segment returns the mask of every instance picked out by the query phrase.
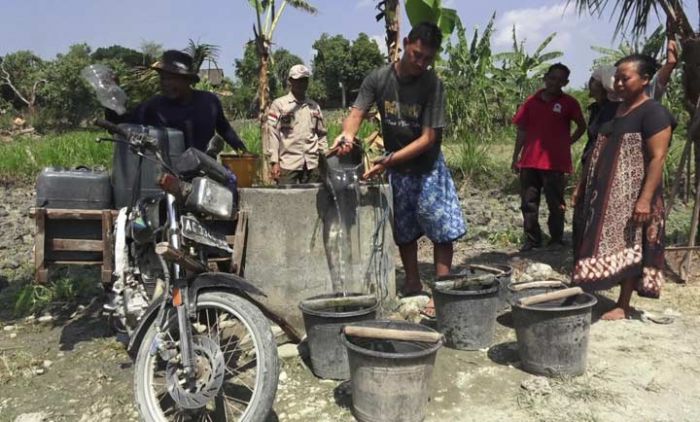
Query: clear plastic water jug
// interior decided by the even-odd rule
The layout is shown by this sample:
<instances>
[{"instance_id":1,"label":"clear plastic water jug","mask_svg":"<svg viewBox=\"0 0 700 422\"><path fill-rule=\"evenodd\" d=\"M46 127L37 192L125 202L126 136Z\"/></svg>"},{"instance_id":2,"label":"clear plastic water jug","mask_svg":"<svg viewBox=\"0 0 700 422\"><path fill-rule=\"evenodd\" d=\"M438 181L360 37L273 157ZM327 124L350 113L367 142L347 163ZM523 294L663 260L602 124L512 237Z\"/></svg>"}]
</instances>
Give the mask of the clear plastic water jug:
<instances>
[{"instance_id":1,"label":"clear plastic water jug","mask_svg":"<svg viewBox=\"0 0 700 422\"><path fill-rule=\"evenodd\" d=\"M116 112L120 116L126 112L126 108L127 96L123 90L117 85L114 79L114 72L107 66L103 64L94 64L88 66L81 70L81 75L96 92L97 98L101 105Z\"/></svg>"}]
</instances>

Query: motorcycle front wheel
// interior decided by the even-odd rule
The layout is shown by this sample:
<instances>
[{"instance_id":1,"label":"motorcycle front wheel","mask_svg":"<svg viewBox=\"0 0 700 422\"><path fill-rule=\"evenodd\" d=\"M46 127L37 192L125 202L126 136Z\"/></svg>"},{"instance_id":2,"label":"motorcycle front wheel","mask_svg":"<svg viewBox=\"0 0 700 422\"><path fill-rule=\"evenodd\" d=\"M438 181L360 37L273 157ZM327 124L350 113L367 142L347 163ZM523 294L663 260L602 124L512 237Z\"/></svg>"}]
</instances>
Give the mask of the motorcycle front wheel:
<instances>
[{"instance_id":1,"label":"motorcycle front wheel","mask_svg":"<svg viewBox=\"0 0 700 422\"><path fill-rule=\"evenodd\" d=\"M164 361L154 347L157 332L155 321L145 335L138 351L135 364L134 386L137 408L143 420L149 422L180 421L263 421L270 411L277 391L279 369L276 344L268 321L259 309L241 297L225 292L218 291L199 294L196 307L197 319L192 324L193 342L196 364L196 382L185 383L177 358ZM163 340L173 345L179 344L179 334L174 311L164 328Z\"/></svg>"}]
</instances>

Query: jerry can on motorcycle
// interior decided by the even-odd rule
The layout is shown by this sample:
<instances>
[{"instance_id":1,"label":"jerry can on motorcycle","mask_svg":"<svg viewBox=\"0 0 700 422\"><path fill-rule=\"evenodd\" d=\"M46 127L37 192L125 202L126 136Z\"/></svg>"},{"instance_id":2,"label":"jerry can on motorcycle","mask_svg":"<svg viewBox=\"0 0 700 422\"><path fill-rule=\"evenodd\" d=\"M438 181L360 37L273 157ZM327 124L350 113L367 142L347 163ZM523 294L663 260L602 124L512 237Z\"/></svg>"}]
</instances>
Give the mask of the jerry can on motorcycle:
<instances>
[{"instance_id":1,"label":"jerry can on motorcycle","mask_svg":"<svg viewBox=\"0 0 700 422\"><path fill-rule=\"evenodd\" d=\"M140 157L131 151L128 146L122 143L115 143L113 152L112 169L112 184L115 208L127 207L131 201L137 175L138 163ZM171 163L185 151L186 147L183 133L176 129L145 126L134 124L120 124L119 127L131 132L145 131L158 140L163 157ZM157 184L158 178L161 173L160 165L144 157L141 165L139 194L135 200L159 194L161 190Z\"/></svg>"},{"instance_id":2,"label":"jerry can on motorcycle","mask_svg":"<svg viewBox=\"0 0 700 422\"><path fill-rule=\"evenodd\" d=\"M42 170L37 179L36 186L36 203L37 207L73 209L112 209L112 193L109 175L106 171L93 170L83 167L68 169L56 167L47 167Z\"/></svg>"},{"instance_id":3,"label":"jerry can on motorcycle","mask_svg":"<svg viewBox=\"0 0 700 422\"><path fill-rule=\"evenodd\" d=\"M54 167L49 167L42 170L37 179L36 186L36 203L37 207L57 209L100 209L112 209L112 196L109 175L106 171L98 171L85 168L69 169ZM102 221L91 219L86 220L74 219L53 220L49 219L45 223L44 234L47 239L69 239L95 241L102 239ZM48 247L44 256L47 261L98 261L102 259L102 252L54 250Z\"/></svg>"}]
</instances>

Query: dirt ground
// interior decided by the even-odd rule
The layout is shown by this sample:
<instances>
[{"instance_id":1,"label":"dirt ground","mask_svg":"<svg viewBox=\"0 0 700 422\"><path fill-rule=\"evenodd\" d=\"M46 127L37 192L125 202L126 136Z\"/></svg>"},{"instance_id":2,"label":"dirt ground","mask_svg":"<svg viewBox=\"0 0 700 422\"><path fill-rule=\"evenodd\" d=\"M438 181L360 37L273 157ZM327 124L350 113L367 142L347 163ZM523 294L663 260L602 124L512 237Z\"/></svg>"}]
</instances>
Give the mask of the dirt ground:
<instances>
[{"instance_id":1,"label":"dirt ground","mask_svg":"<svg viewBox=\"0 0 700 422\"><path fill-rule=\"evenodd\" d=\"M581 377L532 381L535 377L520 370L514 331L508 327L508 314L500 316L494 346L487 350L470 352L440 349L434 371L426 421L485 421L531 420L540 421L697 421L700 408L700 370L698 366L700 345L700 285L693 283L682 285L671 282L666 287L661 300L633 299L637 309L673 317L674 323L663 325L636 319L618 322L597 321L591 326L587 373ZM126 421L138 420L132 404L132 362L99 314L99 301L61 317L41 323L37 317L28 320L4 321L0 336L0 421L13 421L21 414L40 412L50 421ZM351 421L349 383L316 379L299 356L295 354L282 359L282 373L272 421ZM544 250L520 256L513 251L474 250L461 243L454 260L458 264L473 262L510 262L517 266L528 260L548 263L560 271L567 266L568 250ZM430 272L430 248L421 245L421 271ZM594 319L611 301L603 297Z\"/></svg>"},{"instance_id":2,"label":"dirt ground","mask_svg":"<svg viewBox=\"0 0 700 422\"><path fill-rule=\"evenodd\" d=\"M590 333L587 373L581 377L558 379L538 379L520 369L514 330L510 327L508 313L499 317L494 345L488 350L469 352L441 348L433 374L426 421L655 421L692 422L700 420L700 287L697 271L687 285L674 282L678 256L669 255L668 283L659 301L633 297L633 306L654 315L672 317L673 323L665 325L654 323L645 318L614 322L597 321L597 316L614 302L600 296ZM12 320L7 309L0 309L0 422L36 420L55 421L138 421L132 402L132 362L100 313L101 298L79 305L71 305L45 315ZM316 379L297 353L285 354L274 412L268 421L351 421L349 383ZM486 243L459 242L454 259L456 266L472 263L509 263L518 269L530 261L546 263L565 276L571 264L569 249L545 249L521 255L513 249L495 247ZM428 278L431 272L432 251L428 244L420 244L421 271ZM5 277L12 283L14 275L6 273ZM610 291L607 296L614 299L616 292Z\"/></svg>"}]
</instances>

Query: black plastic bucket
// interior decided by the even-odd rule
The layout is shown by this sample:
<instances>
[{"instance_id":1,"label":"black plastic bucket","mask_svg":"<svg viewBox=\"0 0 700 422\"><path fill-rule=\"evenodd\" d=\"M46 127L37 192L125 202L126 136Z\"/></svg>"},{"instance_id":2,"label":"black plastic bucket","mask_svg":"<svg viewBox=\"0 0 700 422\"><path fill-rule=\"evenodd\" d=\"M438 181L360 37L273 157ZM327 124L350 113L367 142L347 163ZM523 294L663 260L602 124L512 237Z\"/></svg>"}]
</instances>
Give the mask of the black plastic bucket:
<instances>
[{"instance_id":1,"label":"black plastic bucket","mask_svg":"<svg viewBox=\"0 0 700 422\"><path fill-rule=\"evenodd\" d=\"M321 310L311 309L304 305L304 300L298 305L302 312L308 342L313 373L320 378L344 380L350 377L346 348L340 341L339 334L343 326L354 322L372 320L376 318L376 311L379 306L378 302L368 307L337 307ZM360 293L334 293L316 296L308 299L331 299L329 298L360 296Z\"/></svg>"},{"instance_id":2,"label":"black plastic bucket","mask_svg":"<svg viewBox=\"0 0 700 422\"><path fill-rule=\"evenodd\" d=\"M575 376L583 374L586 368L587 352L592 307L598 302L594 295L583 293L573 297L527 306L523 306L517 303L513 304L513 317L522 369L533 374L549 376Z\"/></svg>"},{"instance_id":3,"label":"black plastic bucket","mask_svg":"<svg viewBox=\"0 0 700 422\"><path fill-rule=\"evenodd\" d=\"M431 378L437 352L442 342L431 343L369 339L348 336L341 333L341 341L347 347L352 383L352 408L355 418L361 422L418 422L424 420L429 394ZM366 327L413 331L436 332L428 327L404 321L371 321L353 324Z\"/></svg>"},{"instance_id":4,"label":"black plastic bucket","mask_svg":"<svg viewBox=\"0 0 700 422\"><path fill-rule=\"evenodd\" d=\"M495 278L490 284L479 286L475 288L466 288L450 290L433 289L433 297L435 305L437 328L445 337L447 347L463 350L474 350L489 347L493 340L497 316L501 303L499 296L500 281ZM458 279L458 276L450 276L449 279ZM446 280L443 276L440 280Z\"/></svg>"},{"instance_id":5,"label":"black plastic bucket","mask_svg":"<svg viewBox=\"0 0 700 422\"><path fill-rule=\"evenodd\" d=\"M530 284L540 282L538 281L509 283L505 291L505 296L509 305L512 305L522 298L535 295L552 292L553 291L563 289L567 287L567 285L560 281L554 280L550 280L554 283L558 282L558 286L534 287L526 287Z\"/></svg>"},{"instance_id":6,"label":"black plastic bucket","mask_svg":"<svg viewBox=\"0 0 700 422\"><path fill-rule=\"evenodd\" d=\"M496 265L490 265L490 266L503 272L496 277L499 281L500 288L499 289L500 311L504 311L510 307L510 303L508 301L508 292L507 288L512 282L512 277L513 269L510 265L498 264Z\"/></svg>"}]
</instances>

